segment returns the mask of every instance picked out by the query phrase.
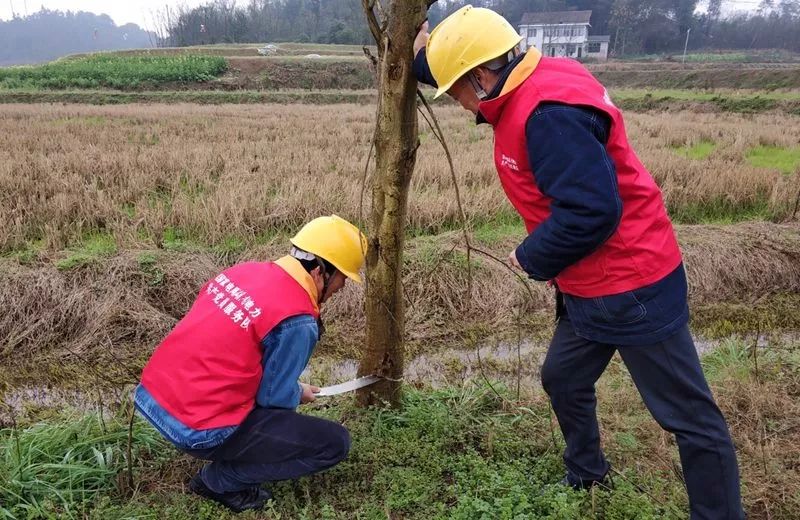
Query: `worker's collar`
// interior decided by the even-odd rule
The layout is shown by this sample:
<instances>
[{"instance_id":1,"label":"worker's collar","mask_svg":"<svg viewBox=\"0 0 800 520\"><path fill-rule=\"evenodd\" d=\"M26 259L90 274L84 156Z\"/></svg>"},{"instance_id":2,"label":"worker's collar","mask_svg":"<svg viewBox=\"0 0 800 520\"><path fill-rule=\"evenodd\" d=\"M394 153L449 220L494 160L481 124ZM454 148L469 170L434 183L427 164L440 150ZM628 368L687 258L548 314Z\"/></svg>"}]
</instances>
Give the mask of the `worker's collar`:
<instances>
[{"instance_id":1,"label":"worker's collar","mask_svg":"<svg viewBox=\"0 0 800 520\"><path fill-rule=\"evenodd\" d=\"M522 53L517 56L507 65L502 70L499 75L497 83L492 90L482 102L476 117L476 124L486 123L491 122L483 115L483 108L489 107L493 101L504 96L518 87L532 74L538 65L542 57L541 52L534 48L530 48L528 52Z\"/></svg>"},{"instance_id":2,"label":"worker's collar","mask_svg":"<svg viewBox=\"0 0 800 520\"><path fill-rule=\"evenodd\" d=\"M305 269L299 260L287 255L275 261L275 263L290 275L308 294L316 311L319 315L318 292L317 287L312 277Z\"/></svg>"}]
</instances>

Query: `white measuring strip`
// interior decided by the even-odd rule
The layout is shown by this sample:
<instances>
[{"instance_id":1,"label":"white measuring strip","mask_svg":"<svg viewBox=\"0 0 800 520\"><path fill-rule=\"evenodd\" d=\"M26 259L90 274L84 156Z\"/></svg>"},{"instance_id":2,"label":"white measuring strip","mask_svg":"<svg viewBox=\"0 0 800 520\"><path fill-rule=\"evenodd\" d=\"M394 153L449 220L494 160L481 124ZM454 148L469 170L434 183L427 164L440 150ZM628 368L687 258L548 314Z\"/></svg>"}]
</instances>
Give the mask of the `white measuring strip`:
<instances>
[{"instance_id":1,"label":"white measuring strip","mask_svg":"<svg viewBox=\"0 0 800 520\"><path fill-rule=\"evenodd\" d=\"M381 377L372 375L370 376L365 376L339 384L330 386L322 387L319 392L315 393L315 397L323 397L336 395L356 390L372 384L382 379Z\"/></svg>"}]
</instances>

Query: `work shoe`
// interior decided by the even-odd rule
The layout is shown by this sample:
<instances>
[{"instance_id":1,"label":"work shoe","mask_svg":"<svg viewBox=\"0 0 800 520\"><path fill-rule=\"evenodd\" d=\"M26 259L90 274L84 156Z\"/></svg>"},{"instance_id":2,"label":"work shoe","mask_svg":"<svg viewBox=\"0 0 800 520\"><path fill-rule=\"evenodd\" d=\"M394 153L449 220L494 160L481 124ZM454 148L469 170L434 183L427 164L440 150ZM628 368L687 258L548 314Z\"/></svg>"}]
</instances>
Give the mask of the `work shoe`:
<instances>
[{"instance_id":1,"label":"work shoe","mask_svg":"<svg viewBox=\"0 0 800 520\"><path fill-rule=\"evenodd\" d=\"M606 474L606 476L599 480L581 480L576 483L571 480L567 474L558 484L567 487L571 487L576 490L587 490L595 486L598 486L603 489L613 489L613 482L609 474Z\"/></svg>"},{"instance_id":2,"label":"work shoe","mask_svg":"<svg viewBox=\"0 0 800 520\"><path fill-rule=\"evenodd\" d=\"M249 510L259 510L263 509L267 501L273 498L272 493L258 486L254 486L250 488L240 491L219 493L215 492L206 486L199 473L193 477L189 483L189 489L194 493L223 505L235 512L241 512Z\"/></svg>"}]
</instances>

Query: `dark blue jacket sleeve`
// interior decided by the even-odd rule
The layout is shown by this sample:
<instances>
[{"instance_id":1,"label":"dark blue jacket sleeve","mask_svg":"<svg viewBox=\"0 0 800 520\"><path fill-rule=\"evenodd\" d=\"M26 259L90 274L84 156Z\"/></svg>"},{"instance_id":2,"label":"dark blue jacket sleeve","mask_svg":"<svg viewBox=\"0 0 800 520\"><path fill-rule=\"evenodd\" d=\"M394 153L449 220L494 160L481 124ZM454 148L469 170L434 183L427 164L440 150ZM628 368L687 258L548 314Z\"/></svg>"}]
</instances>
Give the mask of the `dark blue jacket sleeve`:
<instances>
[{"instance_id":1,"label":"dark blue jacket sleeve","mask_svg":"<svg viewBox=\"0 0 800 520\"><path fill-rule=\"evenodd\" d=\"M413 62L412 69L418 81L436 88L438 86L427 62L425 46L417 53Z\"/></svg>"},{"instance_id":2,"label":"dark blue jacket sleeve","mask_svg":"<svg viewBox=\"0 0 800 520\"><path fill-rule=\"evenodd\" d=\"M301 391L298 380L305 368L318 340L318 327L315 319L309 315L301 315L286 319L277 325L261 342L264 349L263 360L263 373L256 399L257 404L262 407L295 409L300 403Z\"/></svg>"},{"instance_id":3,"label":"dark blue jacket sleeve","mask_svg":"<svg viewBox=\"0 0 800 520\"><path fill-rule=\"evenodd\" d=\"M517 260L530 277L541 281L553 279L563 270L595 251L615 232L622 214L622 202L619 195L615 167L605 148L610 128L608 118L604 114L588 109L560 104L548 103L539 106L529 118L526 127L527 152L537 186L542 193L551 198L551 215L530 234L516 250Z\"/></svg>"}]
</instances>

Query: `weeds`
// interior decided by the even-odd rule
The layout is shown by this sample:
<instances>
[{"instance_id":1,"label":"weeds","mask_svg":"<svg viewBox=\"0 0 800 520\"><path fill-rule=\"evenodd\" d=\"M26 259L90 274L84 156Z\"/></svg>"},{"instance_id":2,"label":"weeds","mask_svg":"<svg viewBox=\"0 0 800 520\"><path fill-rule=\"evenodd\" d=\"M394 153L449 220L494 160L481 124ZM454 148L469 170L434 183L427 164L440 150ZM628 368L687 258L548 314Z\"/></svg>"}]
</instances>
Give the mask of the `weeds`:
<instances>
[{"instance_id":1,"label":"weeds","mask_svg":"<svg viewBox=\"0 0 800 520\"><path fill-rule=\"evenodd\" d=\"M115 254L117 247L115 240L111 235L105 234L94 234L85 238L78 247L67 249L67 256L57 261L55 265L59 270L66 270L75 268L99 260L100 258Z\"/></svg>"},{"instance_id":2,"label":"weeds","mask_svg":"<svg viewBox=\"0 0 800 520\"><path fill-rule=\"evenodd\" d=\"M144 252L139 255L138 260L139 265L142 272L147 278L149 286L160 286L164 284L165 278L165 273L157 264L157 256L151 252Z\"/></svg>"},{"instance_id":3,"label":"weeds","mask_svg":"<svg viewBox=\"0 0 800 520\"><path fill-rule=\"evenodd\" d=\"M310 406L304 412L343 422L351 433L352 449L348 459L328 472L296 481L271 484L275 497L265 514L270 518L319 519L381 518L485 520L526 518L575 519L685 519L687 508L685 489L672 471L677 449L647 412L621 361L616 358L598 383L599 411L606 453L615 469L614 488L579 492L556 485L564 473L561 436L551 442L547 398L537 384L527 388L520 402L502 382L494 381L493 388L472 382L433 390L420 382L422 389L406 388L401 409L357 409L347 396ZM201 465L170 448L151 427L136 419L134 463L137 487L133 495L124 485L126 427L124 418L106 419L106 433L96 415L77 416L56 414L45 423L0 432L0 483L0 501L7 517L112 518L192 518L222 520L235 517L219 507L185 493L183 484ZM766 342L759 347L760 377L756 377L751 342L732 338L702 357L705 373L731 428L740 461L745 506L750 519L795 518L800 512L800 497L795 494L800 477L795 463L800 453L800 409L796 397L800 382L800 360L796 343ZM248 520L263 517L251 513L236 517Z\"/></svg>"},{"instance_id":4,"label":"weeds","mask_svg":"<svg viewBox=\"0 0 800 520\"><path fill-rule=\"evenodd\" d=\"M121 497L131 491L122 487L120 476L126 467L127 426L124 419L113 417L102 420L95 413L82 416L67 415L22 429L0 431L0 513L6 518L83 518L94 506L95 499L103 495ZM165 443L158 433L139 421L133 431L137 454L165 450Z\"/></svg>"},{"instance_id":5,"label":"weeds","mask_svg":"<svg viewBox=\"0 0 800 520\"><path fill-rule=\"evenodd\" d=\"M655 503L631 486L622 484L618 490L591 495L556 486L564 472L559 453L549 442L546 401L538 398L526 405L537 414L506 409L503 400L484 386L468 384L459 388L406 392L402 411L378 408L365 411L354 409L349 400L339 400L329 407L318 407L310 413L345 422L354 443L349 458L337 467L318 476L272 485L276 500L270 506L272 518L382 518L400 516L411 519L479 519L545 518L582 519L604 511L607 518L676 518L670 508L670 491ZM112 420L103 435L96 415L79 418L66 417L20 430L22 460L1 466L0 476L12 476L0 490L9 518L56 515L62 518L122 518L154 513L161 518L232 518L231 514L206 501L175 492L198 466L170 449L149 426L137 419L135 433L137 479L141 490L135 501L124 500L130 491L119 487L124 467L125 424ZM657 491L676 487L654 474L636 479L643 486ZM0 432L0 445L14 441L12 431ZM23 478L13 477L22 468ZM507 391L497 387L509 399Z\"/></svg>"}]
</instances>

